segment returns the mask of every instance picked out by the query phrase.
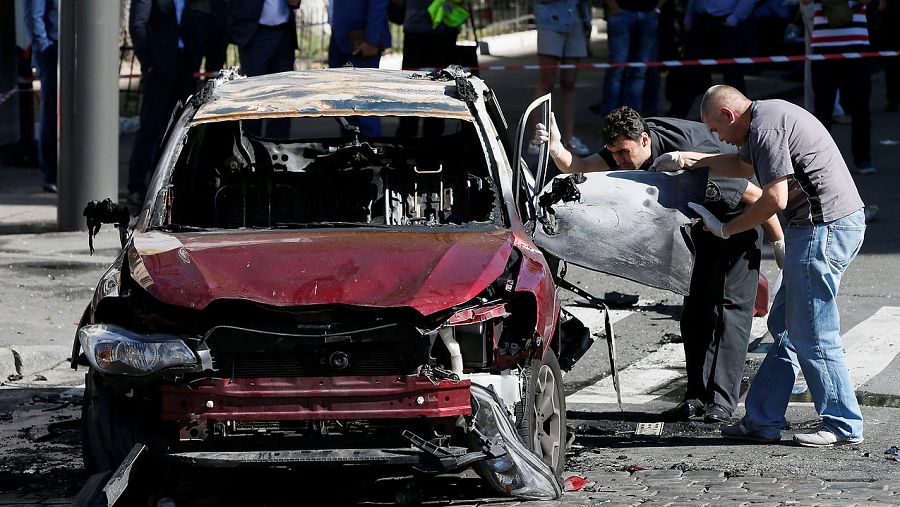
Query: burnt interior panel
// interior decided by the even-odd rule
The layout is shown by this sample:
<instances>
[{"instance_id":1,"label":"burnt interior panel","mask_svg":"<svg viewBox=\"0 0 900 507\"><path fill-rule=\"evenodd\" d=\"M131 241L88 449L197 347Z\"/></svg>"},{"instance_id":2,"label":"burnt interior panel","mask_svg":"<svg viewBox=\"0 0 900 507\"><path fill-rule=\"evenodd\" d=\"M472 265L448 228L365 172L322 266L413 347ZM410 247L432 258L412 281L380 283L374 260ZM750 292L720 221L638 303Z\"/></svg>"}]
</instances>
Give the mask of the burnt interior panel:
<instances>
[{"instance_id":1,"label":"burnt interior panel","mask_svg":"<svg viewBox=\"0 0 900 507\"><path fill-rule=\"evenodd\" d=\"M361 140L355 136L275 141L254 137L241 131L240 122L210 123L193 127L178 162L169 188L170 222L177 225L208 228L277 227L304 227L336 222L394 226L425 225L429 226L452 225L492 221L496 196L476 130L470 122L456 121L457 127L438 137L393 138L387 137Z\"/></svg>"}]
</instances>

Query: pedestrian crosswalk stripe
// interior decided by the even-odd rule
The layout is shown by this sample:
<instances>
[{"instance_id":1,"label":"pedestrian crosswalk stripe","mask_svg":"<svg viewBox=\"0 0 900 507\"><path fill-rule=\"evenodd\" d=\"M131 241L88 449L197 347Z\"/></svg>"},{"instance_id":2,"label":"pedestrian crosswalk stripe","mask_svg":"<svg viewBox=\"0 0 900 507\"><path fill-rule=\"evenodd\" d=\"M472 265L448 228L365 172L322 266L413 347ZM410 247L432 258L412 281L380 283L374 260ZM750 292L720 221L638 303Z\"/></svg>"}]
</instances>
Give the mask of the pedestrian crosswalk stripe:
<instances>
[{"instance_id":1,"label":"pedestrian crosswalk stripe","mask_svg":"<svg viewBox=\"0 0 900 507\"><path fill-rule=\"evenodd\" d=\"M673 388L672 383L684 375L685 365L683 347L681 343L668 343L663 345L657 351L642 358L620 372L620 380L623 402L639 404L651 401L667 393ZM596 404L617 402L611 376L607 376L596 383L586 387L565 398L568 404Z\"/></svg>"},{"instance_id":2,"label":"pedestrian crosswalk stripe","mask_svg":"<svg viewBox=\"0 0 900 507\"><path fill-rule=\"evenodd\" d=\"M848 368L857 389L883 371L900 352L900 334L895 332L900 322L900 307L882 307L870 317L842 335ZM677 389L683 389L685 385L685 364L682 344L667 343L662 345L658 350L640 359L620 372L622 391L622 402L630 404L640 404L652 401ZM586 387L567 397L567 404L594 404L617 403L611 376L607 376L594 384ZM765 333L765 319L758 318L754 320L751 340ZM588 321L576 314L592 330L602 329L601 313L597 312L596 320L586 317ZM791 402L791 405L801 405L805 403Z\"/></svg>"},{"instance_id":3,"label":"pedestrian crosswalk stripe","mask_svg":"<svg viewBox=\"0 0 900 507\"><path fill-rule=\"evenodd\" d=\"M897 332L897 328L900 323L900 307L885 307L881 308L873 315L848 331L842 337L848 368L856 390L884 370L894 359L900 351L900 336Z\"/></svg>"},{"instance_id":4,"label":"pedestrian crosswalk stripe","mask_svg":"<svg viewBox=\"0 0 900 507\"><path fill-rule=\"evenodd\" d=\"M604 331L604 320L603 311L592 307L574 306L566 306L565 310L569 312L585 325L591 331L593 335L603 337ZM629 316L632 312L628 310L610 310L610 320L613 324Z\"/></svg>"}]
</instances>

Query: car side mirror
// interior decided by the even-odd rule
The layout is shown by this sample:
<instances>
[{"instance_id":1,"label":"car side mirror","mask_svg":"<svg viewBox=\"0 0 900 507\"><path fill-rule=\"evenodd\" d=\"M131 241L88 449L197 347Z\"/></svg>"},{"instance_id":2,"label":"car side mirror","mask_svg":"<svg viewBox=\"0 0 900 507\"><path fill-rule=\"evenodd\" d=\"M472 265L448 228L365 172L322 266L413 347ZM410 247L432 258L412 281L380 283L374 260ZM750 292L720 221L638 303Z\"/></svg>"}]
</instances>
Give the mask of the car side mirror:
<instances>
[{"instance_id":1,"label":"car side mirror","mask_svg":"<svg viewBox=\"0 0 900 507\"><path fill-rule=\"evenodd\" d=\"M125 247L127 229L130 219L130 214L127 208L108 198L102 201L93 200L88 203L84 210L83 215L86 220L88 231L90 254L94 253L93 239L99 231L102 224L113 224L119 230L120 238L120 242L123 248Z\"/></svg>"}]
</instances>

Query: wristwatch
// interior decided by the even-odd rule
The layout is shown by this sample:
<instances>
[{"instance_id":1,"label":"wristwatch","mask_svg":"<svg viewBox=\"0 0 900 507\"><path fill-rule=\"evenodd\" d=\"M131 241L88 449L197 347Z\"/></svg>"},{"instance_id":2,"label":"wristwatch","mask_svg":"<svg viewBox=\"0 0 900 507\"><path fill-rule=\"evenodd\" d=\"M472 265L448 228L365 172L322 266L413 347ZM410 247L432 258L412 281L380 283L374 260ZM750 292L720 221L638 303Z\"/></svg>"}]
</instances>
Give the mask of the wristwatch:
<instances>
[{"instance_id":1,"label":"wristwatch","mask_svg":"<svg viewBox=\"0 0 900 507\"><path fill-rule=\"evenodd\" d=\"M655 7L653 10L654 13L658 15L662 14L661 13L661 9L659 7Z\"/></svg>"}]
</instances>

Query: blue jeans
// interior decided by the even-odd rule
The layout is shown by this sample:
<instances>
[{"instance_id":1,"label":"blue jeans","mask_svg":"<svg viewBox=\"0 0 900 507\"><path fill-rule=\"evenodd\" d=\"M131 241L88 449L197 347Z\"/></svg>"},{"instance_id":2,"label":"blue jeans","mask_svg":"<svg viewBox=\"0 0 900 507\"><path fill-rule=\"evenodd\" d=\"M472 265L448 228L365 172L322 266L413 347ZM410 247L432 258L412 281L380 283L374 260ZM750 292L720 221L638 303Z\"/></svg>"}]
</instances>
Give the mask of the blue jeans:
<instances>
[{"instance_id":1,"label":"blue jeans","mask_svg":"<svg viewBox=\"0 0 900 507\"><path fill-rule=\"evenodd\" d=\"M864 212L860 209L843 218L818 226L785 228L786 252L783 283L775 298L768 320L768 327L775 341L761 365L750 387L746 400L746 414L743 420L744 426L755 435L767 438L778 438L786 422L785 414L797 372L802 370L816 409L826 427L842 439L855 439L863 437L863 420L846 363L840 333L840 320L836 300L842 275L857 254L863 242L865 229Z\"/></svg>"},{"instance_id":2,"label":"blue jeans","mask_svg":"<svg viewBox=\"0 0 900 507\"><path fill-rule=\"evenodd\" d=\"M50 47L43 51L36 50L35 58L41 85L39 148L38 156L43 185L56 184L57 180L57 79L58 47L55 41Z\"/></svg>"},{"instance_id":3,"label":"blue jeans","mask_svg":"<svg viewBox=\"0 0 900 507\"><path fill-rule=\"evenodd\" d=\"M618 14L609 17L607 22L609 57L609 63L622 63L630 61L655 61L657 53L657 36L658 16L653 12L623 10ZM601 114L606 114L620 106L627 105L640 112L645 78L646 68L615 68L607 70L604 82Z\"/></svg>"}]
</instances>

